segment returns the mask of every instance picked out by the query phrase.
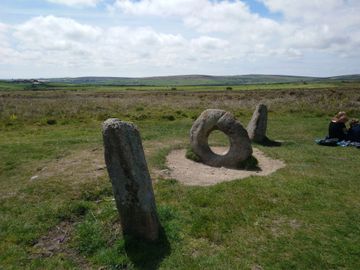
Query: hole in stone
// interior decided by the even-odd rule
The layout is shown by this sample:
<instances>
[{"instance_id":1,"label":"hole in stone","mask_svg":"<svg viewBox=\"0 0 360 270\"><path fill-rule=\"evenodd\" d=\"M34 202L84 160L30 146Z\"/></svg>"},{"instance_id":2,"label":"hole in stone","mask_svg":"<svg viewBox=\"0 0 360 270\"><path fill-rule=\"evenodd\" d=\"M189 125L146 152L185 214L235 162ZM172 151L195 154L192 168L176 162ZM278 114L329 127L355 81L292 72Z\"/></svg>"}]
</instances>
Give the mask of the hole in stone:
<instances>
[{"instance_id":1,"label":"hole in stone","mask_svg":"<svg viewBox=\"0 0 360 270\"><path fill-rule=\"evenodd\" d=\"M228 137L226 134L219 130L213 130L209 135L208 140L208 144L211 150L216 154L220 155L224 155L229 151L230 147L230 142Z\"/></svg>"}]
</instances>

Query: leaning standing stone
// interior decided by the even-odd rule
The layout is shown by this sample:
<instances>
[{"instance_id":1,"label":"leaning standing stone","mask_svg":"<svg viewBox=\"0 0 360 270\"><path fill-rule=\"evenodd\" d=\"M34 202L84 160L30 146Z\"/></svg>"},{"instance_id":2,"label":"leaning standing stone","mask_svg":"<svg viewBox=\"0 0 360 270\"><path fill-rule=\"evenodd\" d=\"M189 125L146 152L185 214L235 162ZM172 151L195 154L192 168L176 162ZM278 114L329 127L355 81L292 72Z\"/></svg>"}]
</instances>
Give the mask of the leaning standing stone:
<instances>
[{"instance_id":1,"label":"leaning standing stone","mask_svg":"<svg viewBox=\"0 0 360 270\"><path fill-rule=\"evenodd\" d=\"M159 236L159 224L151 180L144 154L142 143L138 129L135 125L114 118L106 120L103 124L103 137L105 152L105 159L112 186L117 208L120 215L123 233L126 234L152 241L157 240Z\"/></svg>"},{"instance_id":2,"label":"leaning standing stone","mask_svg":"<svg viewBox=\"0 0 360 270\"><path fill-rule=\"evenodd\" d=\"M266 134L267 126L267 109L266 105L262 104L259 104L256 108L250 121L247 127L248 134L250 139L255 142L260 143L265 142L263 141L267 140Z\"/></svg>"}]
</instances>

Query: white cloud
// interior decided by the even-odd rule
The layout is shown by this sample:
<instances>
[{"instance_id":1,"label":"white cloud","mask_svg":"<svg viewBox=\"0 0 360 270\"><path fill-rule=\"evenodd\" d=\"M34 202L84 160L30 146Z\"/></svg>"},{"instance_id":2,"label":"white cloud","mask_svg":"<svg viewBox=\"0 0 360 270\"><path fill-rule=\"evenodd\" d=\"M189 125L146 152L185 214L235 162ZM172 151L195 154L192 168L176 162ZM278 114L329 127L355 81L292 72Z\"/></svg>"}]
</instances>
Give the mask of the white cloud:
<instances>
[{"instance_id":1,"label":"white cloud","mask_svg":"<svg viewBox=\"0 0 360 270\"><path fill-rule=\"evenodd\" d=\"M103 0L46 0L46 1L57 4L61 4L69 6L90 6L94 7L95 6L100 2Z\"/></svg>"},{"instance_id":2,"label":"white cloud","mask_svg":"<svg viewBox=\"0 0 360 270\"><path fill-rule=\"evenodd\" d=\"M218 54L215 54L213 49L211 58L226 61L233 59L248 57L252 57L256 54L261 55L272 54L278 44L277 40L281 40L283 32L279 23L273 20L261 17L257 14L252 13L247 5L240 1L216 1L200 0L196 1L188 0L176 0L172 1L158 0L144 0L140 1L122 0L117 0L114 5L115 10L123 13L141 17L146 16L150 16L171 17L180 18L185 26L189 29L196 31L198 35L206 34L211 37L206 39L202 38L192 43L192 48L196 47L199 43L203 44L200 56L211 56L206 51L206 47L215 46L215 40L221 36L220 40L221 45ZM208 45L211 41L212 45Z\"/></svg>"},{"instance_id":3,"label":"white cloud","mask_svg":"<svg viewBox=\"0 0 360 270\"><path fill-rule=\"evenodd\" d=\"M174 0L170 1L162 0L144 0L140 1L122 0L117 0L112 7L124 13L140 16L147 16L145 15L168 17L172 16L182 18L185 24L201 32L235 32L243 29L248 30L253 26L257 27L260 32L261 29L272 30L276 26L276 22L266 18L263 18L256 14L251 13L249 7L241 1L217 1L213 2L206 0Z\"/></svg>"},{"instance_id":4,"label":"white cloud","mask_svg":"<svg viewBox=\"0 0 360 270\"><path fill-rule=\"evenodd\" d=\"M0 22L0 46L4 46L7 45L7 41L6 34L8 31L8 27L7 25Z\"/></svg>"},{"instance_id":5,"label":"white cloud","mask_svg":"<svg viewBox=\"0 0 360 270\"><path fill-rule=\"evenodd\" d=\"M122 26L102 28L80 23L72 19L52 16L41 16L33 18L22 24L13 27L11 35L16 48L17 58L12 60L16 62L33 63L37 65L55 65L59 67L75 67L82 69L90 66L100 69L112 68L124 69L129 66L141 65L151 67L183 66L186 61L210 61L216 59L221 59L224 49L229 43L221 39L202 35L195 38L187 39L179 34L167 34L158 32L149 27L132 27ZM1 29L6 27L0 24L0 41L1 39ZM8 60L12 55L8 55Z\"/></svg>"},{"instance_id":6,"label":"white cloud","mask_svg":"<svg viewBox=\"0 0 360 270\"><path fill-rule=\"evenodd\" d=\"M140 1L122 0L116 0L113 6L121 11L129 14L140 15L170 16L183 16L187 15L191 13L195 13L200 10L206 5L208 4L208 0L199 0L195 1L191 0L173 0L169 1L165 0L144 0Z\"/></svg>"},{"instance_id":7,"label":"white cloud","mask_svg":"<svg viewBox=\"0 0 360 270\"><path fill-rule=\"evenodd\" d=\"M353 53L359 49L360 24L360 1L350 0L260 0L273 12L279 12L285 16L283 20L277 21L273 19L263 17L251 11L245 3L239 0L231 1L214 1L200 0L196 1L184 0L167 1L163 0L142 0L138 1L124 0L117 0L113 7L123 13L141 16L174 16L180 18L187 27L202 33L209 33L226 35L226 39L231 43L235 42L239 43L234 49L234 53L241 51L251 53L261 52L260 54L286 53L297 51L296 55L301 55L303 50L330 50L344 53L351 48Z\"/></svg>"},{"instance_id":8,"label":"white cloud","mask_svg":"<svg viewBox=\"0 0 360 270\"><path fill-rule=\"evenodd\" d=\"M261 0L272 12L279 12L283 13L287 20L293 20L298 19L301 21L314 21L318 23L331 20L334 21L338 21L338 18L330 16L336 14L342 18L345 14L342 12L346 12L346 14L353 14L360 6L360 2L356 0L305 0L301 1L293 0Z\"/></svg>"},{"instance_id":9,"label":"white cloud","mask_svg":"<svg viewBox=\"0 0 360 270\"><path fill-rule=\"evenodd\" d=\"M305 1L287 0L261 0L271 11L283 13L284 21L282 24L283 29L287 28L289 34L287 38L284 38L285 45L301 49L309 49L332 50L339 52L343 52L349 49L355 51L359 49L360 25L360 21L359 17L360 11L360 1L350 0L309 0Z\"/></svg>"},{"instance_id":10,"label":"white cloud","mask_svg":"<svg viewBox=\"0 0 360 270\"><path fill-rule=\"evenodd\" d=\"M49 16L33 18L23 24L17 26L14 35L20 43L29 48L34 49L67 50L77 46L80 44L94 42L101 36L101 29L97 27L81 24L71 19L52 16Z\"/></svg>"},{"instance_id":11,"label":"white cloud","mask_svg":"<svg viewBox=\"0 0 360 270\"><path fill-rule=\"evenodd\" d=\"M19 56L17 51L12 48L9 37L8 36L11 30L11 27L7 25L0 22L0 63L10 63Z\"/></svg>"},{"instance_id":12,"label":"white cloud","mask_svg":"<svg viewBox=\"0 0 360 270\"><path fill-rule=\"evenodd\" d=\"M25 61L32 61L38 65L47 64L62 66L81 66L91 61L92 55L100 37L102 36L102 30L101 28L79 23L71 19L52 16L39 16L31 19L24 23L14 27L13 36L18 53L22 56L19 58Z\"/></svg>"},{"instance_id":13,"label":"white cloud","mask_svg":"<svg viewBox=\"0 0 360 270\"><path fill-rule=\"evenodd\" d=\"M306 64L315 59L322 61L327 57L336 61L355 61L360 58L360 1L350 0L305 0L301 1L289 0L260 0L273 12L282 13L281 19L276 20L262 16L251 11L248 5L238 0L211 1L207 0L141 0L137 1L125 0L116 0L113 5L112 22L117 21L117 25L103 23L99 26L82 23L75 19L53 16L45 16L33 17L18 25L10 25L0 24L0 64L5 62L22 63L26 65L34 64L40 67L76 67L75 71L102 70L103 74L128 75L130 71L139 75L164 71L168 73L217 73L210 70L230 70L237 74L244 67L232 64L245 63L249 66L260 67L258 74L268 60L268 66L283 65L287 67L291 61L300 63L306 71ZM67 3L97 4L96 0L85 0L71 1ZM176 25L167 26L161 25L168 20ZM285 67L285 73L292 72Z\"/></svg>"}]
</instances>

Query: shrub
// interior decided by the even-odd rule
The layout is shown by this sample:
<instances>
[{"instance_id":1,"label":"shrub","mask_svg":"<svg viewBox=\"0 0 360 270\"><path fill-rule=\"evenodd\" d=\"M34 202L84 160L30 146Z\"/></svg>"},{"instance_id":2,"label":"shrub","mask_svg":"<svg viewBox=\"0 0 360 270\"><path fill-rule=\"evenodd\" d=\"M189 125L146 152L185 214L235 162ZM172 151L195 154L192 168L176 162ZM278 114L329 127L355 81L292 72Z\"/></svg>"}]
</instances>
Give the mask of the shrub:
<instances>
[{"instance_id":1,"label":"shrub","mask_svg":"<svg viewBox=\"0 0 360 270\"><path fill-rule=\"evenodd\" d=\"M17 116L15 114L11 114L9 117L10 121L16 121L17 120Z\"/></svg>"},{"instance_id":2,"label":"shrub","mask_svg":"<svg viewBox=\"0 0 360 270\"><path fill-rule=\"evenodd\" d=\"M112 117L111 116L109 113L100 113L96 115L96 119L100 121L104 121Z\"/></svg>"},{"instance_id":3,"label":"shrub","mask_svg":"<svg viewBox=\"0 0 360 270\"><path fill-rule=\"evenodd\" d=\"M54 125L58 122L54 119L49 119L45 122L49 125Z\"/></svg>"},{"instance_id":4,"label":"shrub","mask_svg":"<svg viewBox=\"0 0 360 270\"><path fill-rule=\"evenodd\" d=\"M163 115L162 118L163 119L171 121L174 121L175 119L176 118L172 115Z\"/></svg>"},{"instance_id":5,"label":"shrub","mask_svg":"<svg viewBox=\"0 0 360 270\"><path fill-rule=\"evenodd\" d=\"M149 118L149 115L147 114L140 114L133 116L132 119L138 121L144 120Z\"/></svg>"}]
</instances>

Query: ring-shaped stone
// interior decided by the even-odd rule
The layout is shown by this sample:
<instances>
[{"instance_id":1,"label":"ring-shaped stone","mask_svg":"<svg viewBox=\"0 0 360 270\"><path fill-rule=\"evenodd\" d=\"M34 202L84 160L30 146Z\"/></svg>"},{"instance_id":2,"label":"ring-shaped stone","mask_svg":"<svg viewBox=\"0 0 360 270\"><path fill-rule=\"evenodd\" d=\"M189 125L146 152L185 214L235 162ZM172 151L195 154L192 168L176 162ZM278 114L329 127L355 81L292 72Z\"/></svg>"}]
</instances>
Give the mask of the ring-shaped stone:
<instances>
[{"instance_id":1,"label":"ring-shaped stone","mask_svg":"<svg viewBox=\"0 0 360 270\"><path fill-rule=\"evenodd\" d=\"M252 154L252 148L250 139L246 130L239 121L238 122L232 114L223 110L212 109L208 109L201 114L194 123L190 131L190 142L193 152L198 155L203 163L215 167L238 168L242 162L249 158ZM212 151L208 144L208 137L213 130L220 130L228 136L230 144L229 151L223 155L218 155Z\"/></svg>"}]
</instances>

